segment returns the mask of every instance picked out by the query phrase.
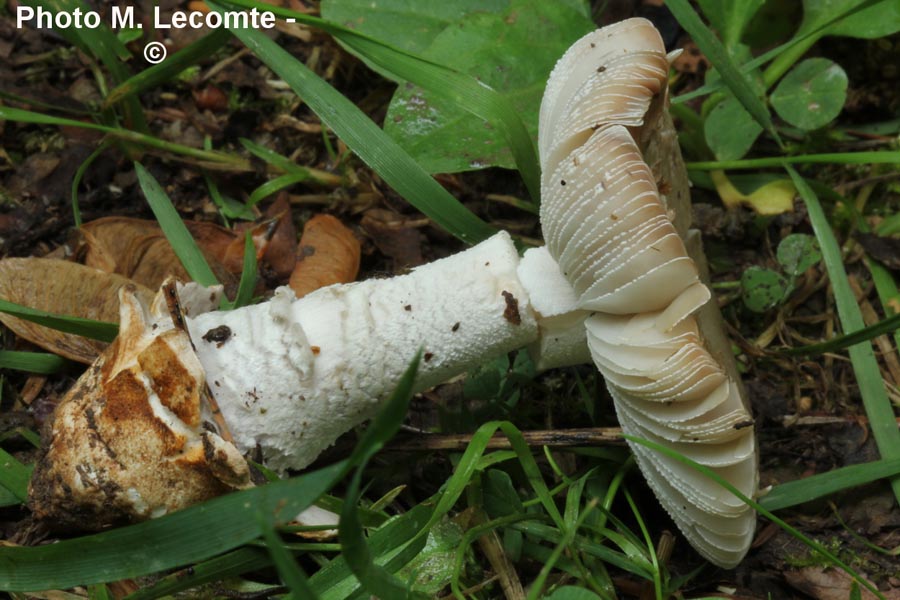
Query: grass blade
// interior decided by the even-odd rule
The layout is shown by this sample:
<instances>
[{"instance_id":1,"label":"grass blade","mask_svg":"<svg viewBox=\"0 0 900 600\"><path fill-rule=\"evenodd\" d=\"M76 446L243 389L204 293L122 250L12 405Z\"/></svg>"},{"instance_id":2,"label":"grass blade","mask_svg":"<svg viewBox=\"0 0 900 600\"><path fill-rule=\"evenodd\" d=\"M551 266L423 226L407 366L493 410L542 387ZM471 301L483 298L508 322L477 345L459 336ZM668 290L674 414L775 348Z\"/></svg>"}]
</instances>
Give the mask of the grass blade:
<instances>
[{"instance_id":1,"label":"grass blade","mask_svg":"<svg viewBox=\"0 0 900 600\"><path fill-rule=\"evenodd\" d=\"M887 268L870 257L866 255L865 263L870 273L884 313L888 318L874 325L883 325L893 317L900 315L895 305L900 296L900 292L893 275ZM865 219L857 212L856 217L856 225L861 233L870 233L870 229ZM900 329L895 329L893 333L894 345L894 353L900 348ZM900 327L900 320L897 325Z\"/></svg>"},{"instance_id":2,"label":"grass blade","mask_svg":"<svg viewBox=\"0 0 900 600\"><path fill-rule=\"evenodd\" d=\"M309 180L324 186L340 186L342 182L341 177L329 172L302 166L297 164L287 157L245 138L241 138L240 141L244 148L267 164L272 166L286 174L295 176L297 181L304 181Z\"/></svg>"},{"instance_id":3,"label":"grass blade","mask_svg":"<svg viewBox=\"0 0 900 600\"><path fill-rule=\"evenodd\" d=\"M423 502L409 511L391 520L372 534L368 539L368 547L377 562L390 572L403 566L397 563L405 560L404 551L392 557L394 552L405 544L415 550L417 545L408 543L427 525L432 514L432 509ZM310 578L310 584L323 600L341 600L353 596L359 588L359 584L346 562L346 558L342 555L335 558Z\"/></svg>"},{"instance_id":4,"label":"grass blade","mask_svg":"<svg viewBox=\"0 0 900 600\"><path fill-rule=\"evenodd\" d=\"M686 465L714 481L750 507L827 560L844 571L854 579L878 597L883 598L876 588L837 556L821 544L809 538L769 511L754 500L746 496L734 486L720 476L712 469L700 464L669 448L651 441L629 435L623 435L628 441L639 444L661 454L665 455Z\"/></svg>"},{"instance_id":5,"label":"grass blade","mask_svg":"<svg viewBox=\"0 0 900 600\"><path fill-rule=\"evenodd\" d=\"M573 549L598 558L607 563L644 579L652 579L653 575L644 564L635 561L630 557L605 545L586 540L576 535L571 545ZM543 540L558 545L564 534L554 527L533 522L513 523L512 528L520 531L531 537Z\"/></svg>"},{"instance_id":6,"label":"grass blade","mask_svg":"<svg viewBox=\"0 0 900 600\"><path fill-rule=\"evenodd\" d=\"M292 555L286 550L271 524L266 522L266 517L261 513L259 517L264 541L274 564L282 581L291 592L291 599L317 600L318 596L310 587L307 578L295 561Z\"/></svg>"},{"instance_id":7,"label":"grass blade","mask_svg":"<svg viewBox=\"0 0 900 600\"><path fill-rule=\"evenodd\" d=\"M871 343L867 342L851 346L848 351L870 426L881 456L885 459L900 459L900 434L892 405L889 399ZM823 256L823 260L831 282L838 313L844 333L851 334L865 328L864 321L846 275L839 246L818 198L803 178L790 165L785 165L806 207ZM895 495L900 502L900 477L894 477L890 482Z\"/></svg>"},{"instance_id":8,"label":"grass blade","mask_svg":"<svg viewBox=\"0 0 900 600\"><path fill-rule=\"evenodd\" d=\"M78 197L78 189L83 178L87 170L90 166L108 147L108 143L104 141L80 164L73 177L71 188L71 198L74 224L76 228L82 227L82 221Z\"/></svg>"},{"instance_id":9,"label":"grass blade","mask_svg":"<svg viewBox=\"0 0 900 600\"><path fill-rule=\"evenodd\" d=\"M106 342L111 342L118 334L118 324L104 322L78 317L59 315L38 310L0 299L0 311L56 330Z\"/></svg>"},{"instance_id":10,"label":"grass blade","mask_svg":"<svg viewBox=\"0 0 900 600\"><path fill-rule=\"evenodd\" d=\"M686 163L687 170L740 170L779 167L784 165L805 164L896 164L900 163L900 151L869 151L864 152L830 153L799 155L784 157L774 157L747 159L728 161L702 161Z\"/></svg>"},{"instance_id":11,"label":"grass blade","mask_svg":"<svg viewBox=\"0 0 900 600\"><path fill-rule=\"evenodd\" d=\"M207 287L220 285L200 250L171 201L155 178L139 162L134 164L140 186L162 230L182 264L192 279L196 282Z\"/></svg>"},{"instance_id":12,"label":"grass blade","mask_svg":"<svg viewBox=\"0 0 900 600\"><path fill-rule=\"evenodd\" d=\"M512 447L516 454L521 466L527 477L529 483L545 509L560 530L565 532L568 528L565 520L559 510L532 454L527 442L519 429L509 422L500 422L499 427L510 441Z\"/></svg>"},{"instance_id":13,"label":"grass blade","mask_svg":"<svg viewBox=\"0 0 900 600\"><path fill-rule=\"evenodd\" d=\"M4 486L0 485L0 507L18 506L23 502L14 494L5 488Z\"/></svg>"},{"instance_id":14,"label":"grass blade","mask_svg":"<svg viewBox=\"0 0 900 600\"><path fill-rule=\"evenodd\" d=\"M228 0L228 4L235 6L263 8L277 15L322 29L385 71L392 74L396 80L411 82L485 120L497 128L507 141L517 167L532 198L537 202L540 197L540 168L534 143L518 113L509 100L473 77L398 49L368 36L323 19L252 0Z\"/></svg>"},{"instance_id":15,"label":"grass blade","mask_svg":"<svg viewBox=\"0 0 900 600\"><path fill-rule=\"evenodd\" d=\"M766 63L789 53L792 55L792 60L786 61L790 65L819 39L825 34L828 28L847 17L885 0L867 0L834 16L817 28L806 33L801 36L797 36L749 61L740 67L740 71L746 75ZM681 104L696 98L719 91L726 87L726 83L720 79L714 82L706 84L695 90L676 96L671 100L671 104ZM771 72L768 68L764 75L765 85L770 85L777 81L776 74L785 72L782 68L775 67Z\"/></svg>"},{"instance_id":16,"label":"grass blade","mask_svg":"<svg viewBox=\"0 0 900 600\"><path fill-rule=\"evenodd\" d=\"M254 220L257 216L252 209L245 204L222 194L219 189L217 184L208 173L204 172L203 177L209 191L210 197L218 208L226 224L232 219ZM204 137L204 149L208 151L212 149L212 144L210 136L208 135Z\"/></svg>"},{"instance_id":17,"label":"grass blade","mask_svg":"<svg viewBox=\"0 0 900 600\"><path fill-rule=\"evenodd\" d=\"M116 76L125 72L124 66L120 61L130 58L131 54L106 25L102 24L95 30L86 28L70 27L63 29L57 29L58 34L83 51L100 59L113 75ZM23 0L22 4L33 7L38 6L55 15L61 12L70 13L77 9L83 13L92 10L90 6L78 0Z\"/></svg>"},{"instance_id":18,"label":"grass blade","mask_svg":"<svg viewBox=\"0 0 900 600\"><path fill-rule=\"evenodd\" d=\"M824 342L780 350L777 353L789 356L801 355L805 356L822 354L826 352L836 352L859 343L865 342L882 335L896 331L900 326L900 314L895 314L874 324L848 334L837 336Z\"/></svg>"},{"instance_id":19,"label":"grass blade","mask_svg":"<svg viewBox=\"0 0 900 600\"><path fill-rule=\"evenodd\" d=\"M244 547L234 551L193 566L188 572L180 571L167 576L152 585L127 596L125 600L151 600L176 593L187 589L247 572L261 569L271 565L271 559L266 552L258 548Z\"/></svg>"},{"instance_id":20,"label":"grass blade","mask_svg":"<svg viewBox=\"0 0 900 600\"><path fill-rule=\"evenodd\" d=\"M242 272L236 296L230 307L233 309L242 307L250 304L253 298L253 293L256 286L258 274L257 267L256 249L252 239L252 235L250 231L246 231L245 236L243 263Z\"/></svg>"},{"instance_id":21,"label":"grass blade","mask_svg":"<svg viewBox=\"0 0 900 600\"><path fill-rule=\"evenodd\" d=\"M28 484L31 474L31 468L24 465L0 447L0 481L0 485L21 502L27 502L27 490Z\"/></svg>"},{"instance_id":22,"label":"grass blade","mask_svg":"<svg viewBox=\"0 0 900 600\"><path fill-rule=\"evenodd\" d=\"M538 575L532 583L527 598L530 600L537 600L540 596L546 581L555 565L562 556L566 552L572 547L578 528L589 514L592 509L596 507L596 500L593 500L582 512L578 519L569 530L564 531L558 543L542 566Z\"/></svg>"},{"instance_id":23,"label":"grass blade","mask_svg":"<svg viewBox=\"0 0 900 600\"><path fill-rule=\"evenodd\" d=\"M0 369L11 369L25 371L40 374L53 374L63 369L71 363L65 359L54 354L33 352L28 352L4 350L0 350Z\"/></svg>"},{"instance_id":24,"label":"grass blade","mask_svg":"<svg viewBox=\"0 0 900 600\"><path fill-rule=\"evenodd\" d=\"M723 45L703 22L687 0L668 0L666 5L681 25L691 36L693 40L716 69L727 86L744 108L776 141L781 146L782 142L774 126L768 110L762 99L757 96L748 78L735 63Z\"/></svg>"},{"instance_id":25,"label":"grass blade","mask_svg":"<svg viewBox=\"0 0 900 600\"><path fill-rule=\"evenodd\" d=\"M262 534L255 515L262 509L286 523L336 483L349 468L345 460L330 466L298 477L227 495L151 521L38 547L0 547L0 591L23 591L70 588L76 586L142 576L209 558L242 545Z\"/></svg>"},{"instance_id":26,"label":"grass blade","mask_svg":"<svg viewBox=\"0 0 900 600\"><path fill-rule=\"evenodd\" d=\"M252 207L259 203L259 202L283 189L300 182L309 179L309 175L289 173L268 181L257 188L251 193L247 201L247 206Z\"/></svg>"},{"instance_id":27,"label":"grass blade","mask_svg":"<svg viewBox=\"0 0 900 600\"><path fill-rule=\"evenodd\" d=\"M780 510L805 503L850 488L862 485L881 479L894 477L900 474L900 459L882 459L868 463L853 465L774 486L771 491L759 500L760 505L770 511Z\"/></svg>"},{"instance_id":28,"label":"grass blade","mask_svg":"<svg viewBox=\"0 0 900 600\"><path fill-rule=\"evenodd\" d=\"M395 428L381 430L369 429L360 444L363 454L352 479L344 501L339 523L339 538L347 564L365 589L380 598L403 598L410 597L409 590L395 577L382 567L375 563L372 552L365 539L356 506L360 500L362 473L368 461L397 431L403 417L394 420ZM388 402L389 407L407 406L412 396L413 384L422 353L420 349L402 377Z\"/></svg>"},{"instance_id":29,"label":"grass blade","mask_svg":"<svg viewBox=\"0 0 900 600\"><path fill-rule=\"evenodd\" d=\"M119 40L106 23L102 22L98 28L86 28L70 27L64 30L56 29L62 36L88 54L98 58L107 69L116 85L131 76L123 61L130 58L131 54ZM62 12L71 14L75 9L80 9L83 13L92 10L90 6L80 0L36 0L25 4L41 6L54 14ZM142 107L136 98L132 98L123 106L127 125L131 129L143 132L148 130ZM115 115L109 113L102 116L109 125L115 123ZM108 85L98 76L99 88L105 93Z\"/></svg>"},{"instance_id":30,"label":"grass blade","mask_svg":"<svg viewBox=\"0 0 900 600\"><path fill-rule=\"evenodd\" d=\"M496 231L464 207L420 167L416 162L350 101L300 62L259 31L234 29L233 33L261 60L289 85L332 130L365 162L402 196L450 233L469 243L475 243L492 235ZM213 5L214 10L223 10Z\"/></svg>"},{"instance_id":31,"label":"grass blade","mask_svg":"<svg viewBox=\"0 0 900 600\"><path fill-rule=\"evenodd\" d=\"M176 77L185 69L204 59L208 58L216 51L223 47L231 38L231 34L225 29L214 29L212 32L195 41L167 58L161 63L154 65L123 81L108 94L104 101L104 107L110 107L126 99L159 85Z\"/></svg>"},{"instance_id":32,"label":"grass blade","mask_svg":"<svg viewBox=\"0 0 900 600\"><path fill-rule=\"evenodd\" d=\"M310 174L308 169L297 164L288 158L276 152L245 138L240 138L240 143L252 154L266 163L273 165L288 174L293 174L309 178Z\"/></svg>"},{"instance_id":33,"label":"grass blade","mask_svg":"<svg viewBox=\"0 0 900 600\"><path fill-rule=\"evenodd\" d=\"M147 147L178 155L189 157L205 163L209 167L215 166L224 167L229 170L245 172L251 170L249 162L239 157L220 152L197 149L163 140L131 130L107 126L89 122L57 117L4 106L0 106L0 120L8 120L17 122L50 125L75 127L100 131L114 138L127 142L132 142Z\"/></svg>"}]
</instances>

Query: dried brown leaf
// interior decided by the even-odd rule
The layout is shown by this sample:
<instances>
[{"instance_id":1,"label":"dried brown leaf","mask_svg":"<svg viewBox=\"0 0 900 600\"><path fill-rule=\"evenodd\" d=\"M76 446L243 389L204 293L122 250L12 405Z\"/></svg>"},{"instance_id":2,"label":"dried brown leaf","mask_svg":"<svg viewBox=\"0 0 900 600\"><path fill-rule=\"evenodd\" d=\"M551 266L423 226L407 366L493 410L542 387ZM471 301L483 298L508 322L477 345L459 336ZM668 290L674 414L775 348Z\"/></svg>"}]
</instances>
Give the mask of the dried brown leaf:
<instances>
[{"instance_id":1,"label":"dried brown leaf","mask_svg":"<svg viewBox=\"0 0 900 600\"><path fill-rule=\"evenodd\" d=\"M282 192L266 211L266 216L271 219L277 219L275 228L262 255L264 260L280 280L285 280L290 277L294 270L297 259L295 252L297 241L297 232L294 226L287 194ZM357 275L354 271L352 279Z\"/></svg>"},{"instance_id":2,"label":"dried brown leaf","mask_svg":"<svg viewBox=\"0 0 900 600\"><path fill-rule=\"evenodd\" d=\"M236 266L236 272L240 272L243 253L243 234L249 227L257 253L257 259L265 263L273 276L279 281L285 281L291 276L297 260L295 249L297 242L297 234L294 226L287 193L280 193L278 197L266 211L264 221L254 224L248 223L237 226L235 230L241 234L230 246L226 264Z\"/></svg>"},{"instance_id":3,"label":"dried brown leaf","mask_svg":"<svg viewBox=\"0 0 900 600\"><path fill-rule=\"evenodd\" d=\"M360 258L360 245L353 233L336 218L330 215L322 214L314 217L306 223L297 251L298 260L290 279L290 286L299 298L321 287L338 283L347 283L353 281L358 273Z\"/></svg>"},{"instance_id":4,"label":"dried brown leaf","mask_svg":"<svg viewBox=\"0 0 900 600\"><path fill-rule=\"evenodd\" d=\"M809 596L821 600L846 600L849 596L853 581L847 573L841 570L813 566L784 572L784 577L791 586ZM863 600L873 600L877 597L865 588L860 588ZM898 600L898 594L891 591L884 597L893 600Z\"/></svg>"},{"instance_id":5,"label":"dried brown leaf","mask_svg":"<svg viewBox=\"0 0 900 600\"><path fill-rule=\"evenodd\" d=\"M122 217L106 217L84 224L81 229L86 243L84 261L86 265L125 276L151 289L157 289L170 274L181 281L190 281L188 275L158 224L154 221ZM227 287L235 283L234 273L224 266L221 259L225 249L237 238L233 232L212 223L186 221L186 225L200 247L217 278Z\"/></svg>"},{"instance_id":6,"label":"dried brown leaf","mask_svg":"<svg viewBox=\"0 0 900 600\"><path fill-rule=\"evenodd\" d=\"M136 239L155 234L159 232L158 224L154 221L124 217L113 216L99 219L83 224L81 230L85 237L86 247L83 261L86 265L121 274L127 269L122 258L131 255L130 247L134 244Z\"/></svg>"},{"instance_id":7,"label":"dried brown leaf","mask_svg":"<svg viewBox=\"0 0 900 600\"><path fill-rule=\"evenodd\" d=\"M384 209L371 209L366 212L361 222L363 228L370 237L377 248L385 255L393 259L393 266L395 272L424 264L421 246L421 236L418 230L407 223L401 216Z\"/></svg>"},{"instance_id":8,"label":"dried brown leaf","mask_svg":"<svg viewBox=\"0 0 900 600\"><path fill-rule=\"evenodd\" d=\"M17 170L10 180L7 187L9 192L12 196L16 196L27 190L31 191L35 187L41 182L51 175L61 162L60 158L52 153L41 152L30 155Z\"/></svg>"},{"instance_id":9,"label":"dried brown leaf","mask_svg":"<svg viewBox=\"0 0 900 600\"><path fill-rule=\"evenodd\" d=\"M889 269L896 270L900 269L900 240L889 237L884 237L869 233L857 233L855 236L857 240L870 256L884 265Z\"/></svg>"},{"instance_id":10,"label":"dried brown leaf","mask_svg":"<svg viewBox=\"0 0 900 600\"><path fill-rule=\"evenodd\" d=\"M0 261L0 298L42 311L109 322L118 322L119 314L118 289L132 281L124 277L68 261L38 258L9 258ZM0 321L18 335L51 352L82 363L91 363L107 345L101 342L51 329L0 312ZM152 297L151 291L143 286L138 286L138 295L149 302Z\"/></svg>"}]
</instances>

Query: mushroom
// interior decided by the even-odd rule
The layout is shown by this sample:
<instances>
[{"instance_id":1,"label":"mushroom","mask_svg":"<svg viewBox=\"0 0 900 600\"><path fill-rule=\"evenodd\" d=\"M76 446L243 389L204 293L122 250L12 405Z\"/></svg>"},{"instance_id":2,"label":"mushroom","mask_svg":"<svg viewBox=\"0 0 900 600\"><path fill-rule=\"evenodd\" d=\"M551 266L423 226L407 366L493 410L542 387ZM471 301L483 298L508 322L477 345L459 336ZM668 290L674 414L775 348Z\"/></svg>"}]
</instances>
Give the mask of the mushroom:
<instances>
[{"instance_id":1,"label":"mushroom","mask_svg":"<svg viewBox=\"0 0 900 600\"><path fill-rule=\"evenodd\" d=\"M516 273L520 258L508 234L502 232L479 244L452 256L419 267L402 276L324 287L297 300L288 288L280 288L271 301L228 312L209 312L185 319L210 386L239 449L244 453L259 448L267 465L276 470L304 468L345 431L370 418L394 388L419 347L424 352L415 387L424 390L475 367L486 359L522 347L537 337L537 321L527 293Z\"/></svg>"},{"instance_id":2,"label":"mushroom","mask_svg":"<svg viewBox=\"0 0 900 600\"><path fill-rule=\"evenodd\" d=\"M296 300L288 288L279 289L271 301L227 312L212 311L215 298L195 286L165 287L147 315L134 296L123 295L120 339L85 375L56 411L52 442L31 483L36 514L57 518L77 504L99 517L104 502L124 507L119 513L144 518L176 507L146 487L164 484L132 477L158 459L170 467L210 446L195 470L207 486L182 485L179 506L225 489L249 485L240 455L255 455L277 470L304 468L345 431L371 417L398 382L411 358L421 348L424 356L414 385L420 391L475 367L487 359L527 345L541 369L593 360L605 377L625 432L668 446L709 467L750 496L756 489L756 459L752 425L729 354L706 347L718 328L708 291L675 226L635 138L650 151L672 145L671 124L665 113L667 61L659 35L648 22L637 18L594 32L575 43L553 70L541 109L540 148L543 172L541 217L547 246L527 251L522 259L505 231L469 249L396 277L325 287ZM713 482L673 460L632 443L637 460L654 491L688 539L709 561L732 567L745 554L754 527L753 511ZM138 436L138 429L126 429L116 418L120 378L140 396L152 452L123 454L108 436ZM202 428L218 416L224 425L217 435ZM178 372L192 383L174 386L167 375ZM165 350L167 369L157 368L156 350ZM155 440L180 434L181 446ZM681 169L679 155L665 168ZM190 405L188 418L175 408ZM673 217L683 221L684 206ZM206 385L212 396L202 402Z\"/></svg>"},{"instance_id":3,"label":"mushroom","mask_svg":"<svg viewBox=\"0 0 900 600\"><path fill-rule=\"evenodd\" d=\"M711 298L658 190L653 172L645 162L638 142L657 151L667 144L674 156L659 159L679 163L678 147L670 142L674 132L665 112L668 63L660 35L647 20L631 19L585 35L568 50L552 71L540 111L539 144L542 167L541 221L548 252L576 293L571 311L593 311L584 320L591 356L604 377L624 433L666 446L709 468L750 498L757 489L757 456L752 421L730 353L716 343L716 316L694 316ZM750 507L711 479L675 460L637 443L629 442L642 471L660 501L692 545L711 562L733 568L745 555L754 533L755 515ZM676 216L683 216L690 206L676 207Z\"/></svg>"},{"instance_id":4,"label":"mushroom","mask_svg":"<svg viewBox=\"0 0 900 600\"><path fill-rule=\"evenodd\" d=\"M44 454L37 464L29 486L30 504L37 519L52 519L58 526L77 529L98 529L112 523L156 517L232 490L250 487L249 468L239 451L216 432L205 392L204 371L192 349L189 336L182 326L183 314L173 282L165 284L148 308L142 301L137 287L129 284L120 289L120 334L72 387L54 413Z\"/></svg>"}]
</instances>

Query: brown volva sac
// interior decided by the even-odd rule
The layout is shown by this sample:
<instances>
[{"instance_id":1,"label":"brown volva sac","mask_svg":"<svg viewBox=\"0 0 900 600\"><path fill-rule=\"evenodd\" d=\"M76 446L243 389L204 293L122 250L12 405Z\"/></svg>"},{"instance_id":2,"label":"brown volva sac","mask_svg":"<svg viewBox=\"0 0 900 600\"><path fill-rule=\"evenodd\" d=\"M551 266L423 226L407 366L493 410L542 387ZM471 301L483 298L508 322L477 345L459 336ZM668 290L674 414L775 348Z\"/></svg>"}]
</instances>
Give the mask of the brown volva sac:
<instances>
[{"instance_id":1,"label":"brown volva sac","mask_svg":"<svg viewBox=\"0 0 900 600\"><path fill-rule=\"evenodd\" d=\"M89 369L61 402L44 432L46 450L37 463L29 488L30 505L35 517L65 529L98 529L122 522L146 519L180 509L234 489L250 486L248 467L235 448L204 427L201 414L205 382L203 371L195 357L178 351L190 344L186 333L174 328L151 336L141 313L131 312L131 320L123 317L123 332ZM123 314L136 308L135 299L123 293Z\"/></svg>"}]
</instances>

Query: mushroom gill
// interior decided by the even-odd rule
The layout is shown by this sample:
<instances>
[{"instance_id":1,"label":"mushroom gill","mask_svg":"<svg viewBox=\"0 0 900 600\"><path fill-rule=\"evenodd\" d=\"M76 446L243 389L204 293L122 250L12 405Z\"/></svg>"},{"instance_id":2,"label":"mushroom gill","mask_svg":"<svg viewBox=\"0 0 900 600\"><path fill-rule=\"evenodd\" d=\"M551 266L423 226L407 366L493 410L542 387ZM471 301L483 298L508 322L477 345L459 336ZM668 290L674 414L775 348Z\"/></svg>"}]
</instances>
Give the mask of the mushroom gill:
<instances>
[{"instance_id":1,"label":"mushroom gill","mask_svg":"<svg viewBox=\"0 0 900 600\"><path fill-rule=\"evenodd\" d=\"M590 33L575 43L558 62L550 77L541 108L539 145L543 170L541 220L548 251L576 292L575 308L592 312L585 322L590 353L604 377L624 432L673 450L713 470L747 496L753 496L757 487L757 457L753 425L730 354L712 348L709 332L721 325L705 326L698 315L711 296L672 219L677 217L658 192L657 178L645 160L639 142L659 159L683 171L676 144L667 144L674 156L660 158L661 136L672 136L671 122L665 113L668 64L662 40L654 27L644 19L631 19ZM695 469L639 443L629 444L651 488L691 544L708 560L723 567L734 567L746 553L754 531L756 514L733 494ZM683 204L674 210L684 214L690 207Z\"/></svg>"}]
</instances>

